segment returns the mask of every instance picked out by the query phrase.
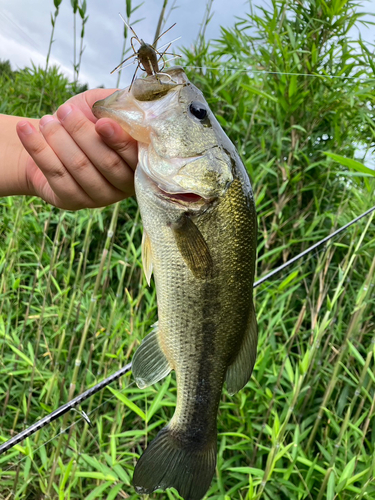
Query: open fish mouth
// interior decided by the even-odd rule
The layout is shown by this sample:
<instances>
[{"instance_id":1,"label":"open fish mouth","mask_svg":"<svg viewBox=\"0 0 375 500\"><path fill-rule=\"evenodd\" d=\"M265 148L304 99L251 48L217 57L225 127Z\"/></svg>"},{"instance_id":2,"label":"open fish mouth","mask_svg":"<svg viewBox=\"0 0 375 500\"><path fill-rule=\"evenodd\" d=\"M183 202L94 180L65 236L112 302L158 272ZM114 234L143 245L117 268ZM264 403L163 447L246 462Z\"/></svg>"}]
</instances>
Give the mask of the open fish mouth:
<instances>
[{"instance_id":1,"label":"open fish mouth","mask_svg":"<svg viewBox=\"0 0 375 500\"><path fill-rule=\"evenodd\" d=\"M191 187L181 185L173 180L173 176L158 175L149 167L151 162L149 155L148 149L142 148L139 152L139 166L137 167L147 179L147 183L151 187L158 198L179 205L188 206L197 210L202 207L213 201L216 197L210 193L206 193L193 183ZM168 159L169 164L174 166L177 171L183 168L188 164L200 159L203 156L200 155L188 158L178 158ZM157 159L161 164L165 160L157 155L153 155L153 160Z\"/></svg>"},{"instance_id":2,"label":"open fish mouth","mask_svg":"<svg viewBox=\"0 0 375 500\"><path fill-rule=\"evenodd\" d=\"M191 208L197 210L199 210L213 201L214 197L205 197L198 193L191 191L185 191L182 189L177 189L177 186L170 184L161 182L160 180L155 178L143 169L141 169L143 175L147 178L147 182L159 199L182 206Z\"/></svg>"},{"instance_id":3,"label":"open fish mouth","mask_svg":"<svg viewBox=\"0 0 375 500\"><path fill-rule=\"evenodd\" d=\"M206 199L196 193L190 192L173 193L169 193L161 189L160 186L157 186L159 191L164 198L167 198L172 201L181 204L193 204L197 203L201 204L205 204L213 200L210 199Z\"/></svg>"}]
</instances>

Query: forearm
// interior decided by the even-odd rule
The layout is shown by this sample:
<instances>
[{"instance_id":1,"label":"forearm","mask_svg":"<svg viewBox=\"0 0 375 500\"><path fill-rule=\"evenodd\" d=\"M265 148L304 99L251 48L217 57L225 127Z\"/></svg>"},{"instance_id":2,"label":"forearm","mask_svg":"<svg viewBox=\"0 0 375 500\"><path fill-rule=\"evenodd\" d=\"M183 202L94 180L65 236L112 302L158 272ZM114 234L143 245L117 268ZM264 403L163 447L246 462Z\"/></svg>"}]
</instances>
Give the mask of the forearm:
<instances>
[{"instance_id":1,"label":"forearm","mask_svg":"<svg viewBox=\"0 0 375 500\"><path fill-rule=\"evenodd\" d=\"M61 106L54 115L46 115L39 120L5 115L0 115L0 197L20 194L37 196L57 207L70 210L99 207L112 204L134 194L134 171L137 164L137 143L115 122L108 118L96 119L91 110L94 102L113 93L113 89L94 89L74 96Z\"/></svg>"},{"instance_id":2,"label":"forearm","mask_svg":"<svg viewBox=\"0 0 375 500\"><path fill-rule=\"evenodd\" d=\"M29 156L27 152L20 141L16 131L16 126L17 122L24 121L25 118L14 116L0 114L0 196L19 195L26 194L34 194L31 189L27 181L26 170L26 166ZM38 131L39 119L31 119L27 118L27 121L32 123Z\"/></svg>"}]
</instances>

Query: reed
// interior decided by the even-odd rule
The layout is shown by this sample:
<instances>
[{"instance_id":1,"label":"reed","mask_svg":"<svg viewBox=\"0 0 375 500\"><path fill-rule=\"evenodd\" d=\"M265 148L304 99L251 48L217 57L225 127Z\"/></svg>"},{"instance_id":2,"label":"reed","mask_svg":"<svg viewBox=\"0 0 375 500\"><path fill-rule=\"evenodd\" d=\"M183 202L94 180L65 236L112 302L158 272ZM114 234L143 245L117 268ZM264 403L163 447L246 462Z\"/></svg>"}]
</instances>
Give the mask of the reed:
<instances>
[{"instance_id":1,"label":"reed","mask_svg":"<svg viewBox=\"0 0 375 500\"><path fill-rule=\"evenodd\" d=\"M369 217L278 277L256 289L256 307L260 331L258 357L253 376L244 390L231 398L224 389L218 420L218 462L215 478L206 497L212 499L332 500L375 499L373 430L375 413L374 315L375 299L375 234L373 217ZM347 36L350 26L361 21L359 7L354 1L298 3L274 0L270 10L251 12L231 28L222 28L221 38L215 42L200 39L194 49L184 51L184 63L191 79L202 89L218 119L236 145L252 178L259 217L258 278L372 206L375 181L370 174L353 170L324 153L354 158L357 143L364 144L368 156L374 148L374 68L369 62L369 48ZM138 345L157 318L155 286L147 287L141 265L141 220L134 198L102 209L62 212L33 197L0 199L0 440L5 440L129 362ZM137 389L130 374L81 405L93 424L90 428L77 411L50 425L0 457L0 498L137 499L130 480L139 453L173 415L176 399L175 375L145 390ZM56 68L27 68L11 74L4 67L0 80L4 95L2 112L35 115L53 111L74 92L74 82L68 82ZM150 498L180 498L173 490Z\"/></svg>"}]
</instances>

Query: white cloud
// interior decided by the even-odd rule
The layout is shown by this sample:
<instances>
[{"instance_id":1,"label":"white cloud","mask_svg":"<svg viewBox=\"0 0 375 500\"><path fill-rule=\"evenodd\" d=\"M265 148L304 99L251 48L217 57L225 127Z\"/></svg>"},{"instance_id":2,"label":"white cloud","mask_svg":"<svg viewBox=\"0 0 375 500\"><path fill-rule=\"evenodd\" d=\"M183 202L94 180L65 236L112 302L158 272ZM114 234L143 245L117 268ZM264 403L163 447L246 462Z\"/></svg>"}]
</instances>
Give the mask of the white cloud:
<instances>
[{"instance_id":1,"label":"white cloud","mask_svg":"<svg viewBox=\"0 0 375 500\"><path fill-rule=\"evenodd\" d=\"M9 59L14 67L23 67L30 64L30 60L44 67L51 31L50 15L54 10L53 2L44 0L0 0L0 59ZM87 9L88 19L84 41L85 49L82 60L80 79L82 83L88 82L91 87L103 84L107 87L114 87L118 76L108 74L120 61L123 38L123 27L117 12L124 12L124 0L112 0L106 3L96 0L90 0ZM178 52L178 45L190 46L197 37L207 2L200 0L176 0L177 8L173 10L167 22L169 26L177 21L176 27L166 36L165 41L181 36L180 40L175 45ZM60 65L63 71L72 79L73 73L73 16L70 1L64 0L61 4L56 26L51 55L51 63ZM244 0L215 0L213 4L214 15L206 31L207 38L218 38L221 25L231 27L235 21L235 17L244 17L249 10L249 3L266 5L265 0L256 0L252 2ZM145 0L142 6L136 12L133 20L144 18L141 22L134 25L139 37L150 42L153 38L162 2L153 0ZM121 85L125 86L130 80L135 69L132 65L123 72ZM374 27L360 29L362 36L367 41L374 41ZM375 12L375 2L369 0L363 3L363 10ZM77 20L77 35L79 44L80 20L78 15Z\"/></svg>"}]
</instances>

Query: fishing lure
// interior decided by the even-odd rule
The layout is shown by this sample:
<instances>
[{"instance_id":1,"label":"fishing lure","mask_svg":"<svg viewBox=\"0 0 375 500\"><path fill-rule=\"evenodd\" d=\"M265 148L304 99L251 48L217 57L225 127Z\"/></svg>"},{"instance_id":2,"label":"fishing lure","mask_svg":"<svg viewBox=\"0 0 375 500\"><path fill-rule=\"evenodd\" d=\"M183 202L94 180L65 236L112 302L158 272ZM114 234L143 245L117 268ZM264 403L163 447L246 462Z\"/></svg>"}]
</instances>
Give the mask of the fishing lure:
<instances>
[{"instance_id":1,"label":"fishing lure","mask_svg":"<svg viewBox=\"0 0 375 500\"><path fill-rule=\"evenodd\" d=\"M133 50L133 54L128 57L112 70L111 74L123 67L124 63L133 58L138 61L137 67L134 73L129 89L130 91L136 76L138 69L146 72L147 76L155 75L156 79L158 79L158 75L160 75L164 68L166 62L164 58L165 55L172 55L175 57L180 57L168 52L167 52L173 42L169 43L163 52L159 52L156 47L157 42L169 31L177 24L175 23L166 30L154 40L153 45L146 43L143 39L139 39L135 31L126 21L120 13L121 18L127 27L132 31L133 35L130 40L131 46ZM137 51L135 48L133 42L135 40L141 45ZM159 68L160 61L162 61L162 67Z\"/></svg>"}]
</instances>

